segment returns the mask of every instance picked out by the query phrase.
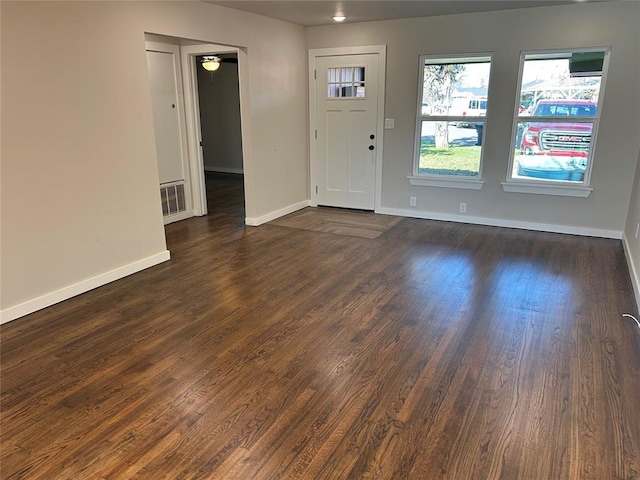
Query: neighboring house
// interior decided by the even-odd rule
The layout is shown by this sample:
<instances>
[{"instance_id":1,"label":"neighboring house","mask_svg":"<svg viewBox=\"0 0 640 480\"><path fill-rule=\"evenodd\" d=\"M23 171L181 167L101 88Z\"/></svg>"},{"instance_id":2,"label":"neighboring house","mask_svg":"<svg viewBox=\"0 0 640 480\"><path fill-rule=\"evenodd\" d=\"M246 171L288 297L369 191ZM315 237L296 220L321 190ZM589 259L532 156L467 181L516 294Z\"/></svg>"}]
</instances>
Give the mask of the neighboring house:
<instances>
[{"instance_id":1,"label":"neighboring house","mask_svg":"<svg viewBox=\"0 0 640 480\"><path fill-rule=\"evenodd\" d=\"M194 2L1 2L2 30L2 267L0 309L6 321L168 259L160 206L151 106L145 57L145 32L244 48L248 56L247 82L243 86L251 116L245 136L246 214L259 224L309 200L309 159L307 49L386 44L387 66L385 117L395 119L395 130L386 130L382 175L382 212L618 238L624 239L634 279L640 264L636 225L640 222L640 187L636 173L640 143L639 2L576 4L519 10L307 28L206 3ZM505 180L512 128L519 54L523 50L584 47L609 46L612 52L591 182L593 193L586 199L504 192L500 184ZM460 54L492 52L495 63L490 89L491 101L484 138L483 190L475 191L410 185L415 131L418 57L422 54ZM410 194L428 209L407 209ZM458 215L459 202L468 204L468 215Z\"/></svg>"}]
</instances>

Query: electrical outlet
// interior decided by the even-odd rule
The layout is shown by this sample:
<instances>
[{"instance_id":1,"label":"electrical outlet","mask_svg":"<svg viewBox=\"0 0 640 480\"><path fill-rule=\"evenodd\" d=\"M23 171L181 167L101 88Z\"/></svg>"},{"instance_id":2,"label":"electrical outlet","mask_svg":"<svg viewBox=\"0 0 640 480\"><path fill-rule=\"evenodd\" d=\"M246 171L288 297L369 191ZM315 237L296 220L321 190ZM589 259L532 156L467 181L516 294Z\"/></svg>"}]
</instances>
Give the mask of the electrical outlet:
<instances>
[{"instance_id":1,"label":"electrical outlet","mask_svg":"<svg viewBox=\"0 0 640 480\"><path fill-rule=\"evenodd\" d=\"M467 211L467 204L465 203L460 203L459 206L459 212L462 213L466 213Z\"/></svg>"},{"instance_id":2,"label":"electrical outlet","mask_svg":"<svg viewBox=\"0 0 640 480\"><path fill-rule=\"evenodd\" d=\"M416 197L414 196L410 196L409 205L412 207L416 207L417 201ZM636 235L637 237L637 234Z\"/></svg>"},{"instance_id":3,"label":"electrical outlet","mask_svg":"<svg viewBox=\"0 0 640 480\"><path fill-rule=\"evenodd\" d=\"M635 237L637 240L640 230L640 223L637 223L635 233Z\"/></svg>"}]
</instances>

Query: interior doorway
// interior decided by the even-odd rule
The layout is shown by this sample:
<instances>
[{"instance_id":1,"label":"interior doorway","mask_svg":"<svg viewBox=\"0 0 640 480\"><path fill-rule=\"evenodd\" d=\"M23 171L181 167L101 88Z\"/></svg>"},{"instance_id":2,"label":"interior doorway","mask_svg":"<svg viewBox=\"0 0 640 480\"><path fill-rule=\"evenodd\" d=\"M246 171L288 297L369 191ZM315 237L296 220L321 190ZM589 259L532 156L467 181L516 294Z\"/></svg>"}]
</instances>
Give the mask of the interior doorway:
<instances>
[{"instance_id":1,"label":"interior doorway","mask_svg":"<svg viewBox=\"0 0 640 480\"><path fill-rule=\"evenodd\" d=\"M198 43L192 40L152 33L145 33L154 117L154 125L164 224L190 217L207 215L219 196L216 191L228 199L231 187L234 191L233 198L244 223L248 214L255 209L253 190L253 169L251 150L247 51L243 48L213 44ZM209 57L216 65L208 71L203 69L204 57Z\"/></svg>"},{"instance_id":2,"label":"interior doorway","mask_svg":"<svg viewBox=\"0 0 640 480\"><path fill-rule=\"evenodd\" d=\"M249 119L247 77L247 52L240 48L213 44L192 44L180 47L184 77L185 104L187 128L190 133L188 140L194 199L194 207L195 215L207 215L210 209L208 202L220 180L207 183L207 177L230 175L236 183L241 182L244 202L243 212L250 210L251 192L246 186L251 183L250 141L248 125ZM208 71L203 68L205 57L219 64L214 71Z\"/></svg>"},{"instance_id":3,"label":"interior doorway","mask_svg":"<svg viewBox=\"0 0 640 480\"><path fill-rule=\"evenodd\" d=\"M214 54L198 55L194 56L200 126L201 148L206 186L205 190L208 214L230 213L232 205L240 209L244 218L244 202L238 203L241 193L243 197L244 174L238 64L238 53L219 53Z\"/></svg>"}]
</instances>

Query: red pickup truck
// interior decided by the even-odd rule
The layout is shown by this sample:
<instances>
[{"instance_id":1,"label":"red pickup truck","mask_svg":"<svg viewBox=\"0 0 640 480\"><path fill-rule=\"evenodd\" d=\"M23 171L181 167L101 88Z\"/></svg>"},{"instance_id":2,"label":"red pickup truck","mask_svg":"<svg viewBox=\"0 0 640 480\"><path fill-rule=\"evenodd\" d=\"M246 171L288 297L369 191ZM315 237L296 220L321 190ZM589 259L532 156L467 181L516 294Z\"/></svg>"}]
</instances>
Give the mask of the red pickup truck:
<instances>
[{"instance_id":1,"label":"red pickup truck","mask_svg":"<svg viewBox=\"0 0 640 480\"><path fill-rule=\"evenodd\" d=\"M542 123L535 122L525 125L520 146L520 153L526 155L541 155L556 156L587 157L591 140L592 124L588 123ZM597 109L597 104L591 101L583 100L565 100L557 99L553 100L539 100L531 116L546 117L595 117Z\"/></svg>"},{"instance_id":2,"label":"red pickup truck","mask_svg":"<svg viewBox=\"0 0 640 480\"><path fill-rule=\"evenodd\" d=\"M541 122L526 122L519 123L518 127L522 129L518 136L520 153L517 162L517 173L519 177L538 178L565 181L582 182L586 171L593 125L587 122L554 122L548 118ZM575 117L580 118L595 117L597 109L597 104L591 101L583 100L572 100L554 99L539 101L531 115L538 117Z\"/></svg>"}]
</instances>

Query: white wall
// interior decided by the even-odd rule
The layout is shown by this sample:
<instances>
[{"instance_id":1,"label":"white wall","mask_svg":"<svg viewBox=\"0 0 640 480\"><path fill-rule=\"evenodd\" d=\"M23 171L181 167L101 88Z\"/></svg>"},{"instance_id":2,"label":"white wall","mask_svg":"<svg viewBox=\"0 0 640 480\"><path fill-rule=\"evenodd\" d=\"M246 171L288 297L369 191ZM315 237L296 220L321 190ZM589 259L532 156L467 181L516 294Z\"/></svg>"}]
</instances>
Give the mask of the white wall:
<instances>
[{"instance_id":1,"label":"white wall","mask_svg":"<svg viewBox=\"0 0 640 480\"><path fill-rule=\"evenodd\" d=\"M307 28L307 47L312 48L381 44L387 44L387 68L385 118L395 118L395 130L385 130L382 196L382 210L409 213L419 216L467 219L475 217L489 223L510 224L521 222L536 226L545 225L556 231L572 230L606 236L620 236L624 227L637 158L640 124L639 26L640 2L614 2L603 4L579 4L497 12L314 27ZM593 192L587 199L503 192L501 184L506 179L513 111L515 104L520 50L578 47L583 46L613 46L592 173ZM418 87L418 59L420 54L450 54L488 52L493 54L489 107L484 139L483 190L475 191L410 185L406 177L412 173L412 168ZM467 216L457 214L460 201L468 204ZM409 209L409 196L417 196L417 209Z\"/></svg>"},{"instance_id":2,"label":"white wall","mask_svg":"<svg viewBox=\"0 0 640 480\"><path fill-rule=\"evenodd\" d=\"M624 245L637 303L640 302L640 206L640 167L636 170L630 204L624 232ZM640 151L638 157L638 164L640 164Z\"/></svg>"},{"instance_id":3,"label":"white wall","mask_svg":"<svg viewBox=\"0 0 640 480\"><path fill-rule=\"evenodd\" d=\"M247 192L247 216L259 217L308 199L307 131L304 29L294 25L201 2L46 2L1 2L2 66L2 159L1 252L2 260L0 309L11 317L33 306L44 306L37 298L62 299L55 292L78 293L77 285L94 285L91 280L110 278L111 272L125 272L149 258L160 259L166 251L159 196L151 106L145 54L145 31L200 41L245 47L249 55L247 91L251 118L247 134L249 154L244 163L250 177ZM33 76L34 64L40 73Z\"/></svg>"}]
</instances>

